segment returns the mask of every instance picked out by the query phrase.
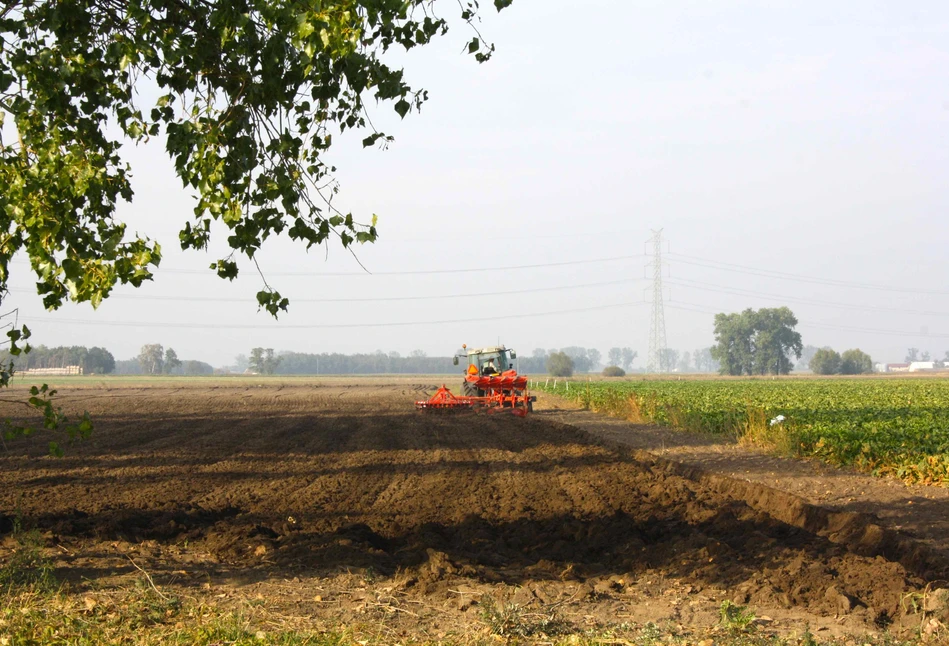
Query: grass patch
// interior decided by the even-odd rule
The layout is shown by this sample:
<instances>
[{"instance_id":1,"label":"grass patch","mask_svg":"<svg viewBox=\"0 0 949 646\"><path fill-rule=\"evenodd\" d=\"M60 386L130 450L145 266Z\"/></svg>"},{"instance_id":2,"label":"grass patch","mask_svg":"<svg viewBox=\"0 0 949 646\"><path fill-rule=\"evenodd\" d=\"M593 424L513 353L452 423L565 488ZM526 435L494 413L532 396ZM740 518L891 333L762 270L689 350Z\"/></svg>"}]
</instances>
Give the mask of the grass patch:
<instances>
[{"instance_id":1,"label":"grass patch","mask_svg":"<svg viewBox=\"0 0 949 646\"><path fill-rule=\"evenodd\" d=\"M32 646L46 645L91 646L102 644L166 644L207 646L227 644L237 646L350 646L356 643L341 633L305 632L258 626L239 613L220 610L205 604L184 605L173 597L161 597L152 590L143 588L112 595L40 595L33 593L21 593L3 598L3 609L0 613L0 644Z\"/></svg>"},{"instance_id":2,"label":"grass patch","mask_svg":"<svg viewBox=\"0 0 949 646\"><path fill-rule=\"evenodd\" d=\"M39 531L35 529L25 530L19 518L14 518L12 536L15 543L12 555L0 568L0 588L10 593L24 591L45 594L54 592L58 587L52 562L43 553L45 543Z\"/></svg>"}]
</instances>

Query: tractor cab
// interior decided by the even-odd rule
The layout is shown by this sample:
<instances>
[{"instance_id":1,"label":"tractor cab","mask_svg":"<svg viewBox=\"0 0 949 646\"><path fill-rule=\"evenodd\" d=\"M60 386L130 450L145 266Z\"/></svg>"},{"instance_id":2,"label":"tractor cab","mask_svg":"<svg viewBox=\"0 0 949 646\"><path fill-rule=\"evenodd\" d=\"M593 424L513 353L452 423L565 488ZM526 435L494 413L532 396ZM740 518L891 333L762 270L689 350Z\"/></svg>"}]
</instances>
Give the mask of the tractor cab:
<instances>
[{"instance_id":1,"label":"tractor cab","mask_svg":"<svg viewBox=\"0 0 949 646\"><path fill-rule=\"evenodd\" d=\"M459 358L466 357L468 366L466 374L471 375L484 376L503 373L514 368L513 360L517 358L514 350L508 349L503 346L496 346L477 349L469 349L463 346L467 355L456 355L453 359L454 365L459 365Z\"/></svg>"}]
</instances>

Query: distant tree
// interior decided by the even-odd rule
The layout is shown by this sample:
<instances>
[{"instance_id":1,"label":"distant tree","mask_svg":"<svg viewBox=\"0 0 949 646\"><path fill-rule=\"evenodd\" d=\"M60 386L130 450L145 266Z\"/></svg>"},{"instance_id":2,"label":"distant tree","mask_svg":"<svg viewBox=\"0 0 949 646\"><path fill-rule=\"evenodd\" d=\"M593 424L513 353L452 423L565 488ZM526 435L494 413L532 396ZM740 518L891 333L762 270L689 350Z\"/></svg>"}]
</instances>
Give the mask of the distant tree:
<instances>
[{"instance_id":1,"label":"distant tree","mask_svg":"<svg viewBox=\"0 0 949 646\"><path fill-rule=\"evenodd\" d=\"M693 351L693 359L696 370L700 372L716 372L719 368L718 362L713 359L712 357L710 348L701 348Z\"/></svg>"},{"instance_id":2,"label":"distant tree","mask_svg":"<svg viewBox=\"0 0 949 646\"><path fill-rule=\"evenodd\" d=\"M267 348L264 353L262 367L264 369L261 371L265 374L271 375L275 373L277 368L281 362L282 358L275 355L273 348Z\"/></svg>"},{"instance_id":3,"label":"distant tree","mask_svg":"<svg viewBox=\"0 0 949 646\"><path fill-rule=\"evenodd\" d=\"M906 362L913 362L919 360L919 349L914 347L908 349L905 359Z\"/></svg>"},{"instance_id":4,"label":"distant tree","mask_svg":"<svg viewBox=\"0 0 949 646\"><path fill-rule=\"evenodd\" d=\"M797 365L801 370L806 367L809 369L810 360L819 349L817 346L811 345L807 345L803 347L800 359Z\"/></svg>"},{"instance_id":5,"label":"distant tree","mask_svg":"<svg viewBox=\"0 0 949 646\"><path fill-rule=\"evenodd\" d=\"M142 347L138 359L139 364L144 374L159 374L162 372L164 359L163 354L163 346L160 344L149 344Z\"/></svg>"},{"instance_id":6,"label":"distant tree","mask_svg":"<svg viewBox=\"0 0 949 646\"><path fill-rule=\"evenodd\" d=\"M545 349L541 348L535 348L532 353L532 357L536 359L546 359L548 353ZM949 352L946 353L949 355Z\"/></svg>"},{"instance_id":7,"label":"distant tree","mask_svg":"<svg viewBox=\"0 0 949 646\"><path fill-rule=\"evenodd\" d=\"M258 374L264 374L265 367L264 366L264 349L260 347L252 348L248 363L248 368L252 371Z\"/></svg>"},{"instance_id":8,"label":"distant tree","mask_svg":"<svg viewBox=\"0 0 949 646\"><path fill-rule=\"evenodd\" d=\"M840 372L847 375L866 374L873 372L873 365L871 357L867 354L858 349L852 349L844 352L841 356Z\"/></svg>"},{"instance_id":9,"label":"distant tree","mask_svg":"<svg viewBox=\"0 0 949 646\"><path fill-rule=\"evenodd\" d=\"M388 353L389 358L393 359L397 359L401 358L401 354L398 352L393 350Z\"/></svg>"},{"instance_id":10,"label":"distant tree","mask_svg":"<svg viewBox=\"0 0 949 646\"><path fill-rule=\"evenodd\" d=\"M83 372L86 374L110 374L115 370L116 364L114 357L108 350L100 347L91 347L85 355L83 362Z\"/></svg>"},{"instance_id":11,"label":"distant tree","mask_svg":"<svg viewBox=\"0 0 949 646\"><path fill-rule=\"evenodd\" d=\"M660 350L660 372L672 372L676 367L679 360L679 351L669 348L664 348Z\"/></svg>"},{"instance_id":12,"label":"distant tree","mask_svg":"<svg viewBox=\"0 0 949 646\"><path fill-rule=\"evenodd\" d=\"M728 314L720 313L715 316L715 333L716 345L711 348L712 357L720 363L720 373L729 375L787 374L793 367L789 356L800 357L803 349L800 334L794 330L798 321L788 307L775 308L763 308L757 311L749 308L739 313Z\"/></svg>"},{"instance_id":13,"label":"distant tree","mask_svg":"<svg viewBox=\"0 0 949 646\"><path fill-rule=\"evenodd\" d=\"M790 360L790 356L800 357L802 350L801 335L794 330L798 322L790 309L786 307L779 308L763 308L756 313L755 362L755 370L757 374L788 374L794 365Z\"/></svg>"},{"instance_id":14,"label":"distant tree","mask_svg":"<svg viewBox=\"0 0 949 646\"><path fill-rule=\"evenodd\" d=\"M587 350L587 356L589 360L589 366L588 370L591 371L595 370L600 364L602 356L599 350L591 348Z\"/></svg>"},{"instance_id":15,"label":"distant tree","mask_svg":"<svg viewBox=\"0 0 949 646\"><path fill-rule=\"evenodd\" d=\"M608 363L612 366L617 366L621 365L622 361L622 349L618 347L610 348L607 354L608 359Z\"/></svg>"},{"instance_id":16,"label":"distant tree","mask_svg":"<svg viewBox=\"0 0 949 646\"><path fill-rule=\"evenodd\" d=\"M721 363L720 371L722 374L736 376L744 374L753 374L754 368L754 337L756 333L755 328L754 311L749 309L739 313L728 314L720 313L715 316L714 332L717 345L711 348L712 357Z\"/></svg>"},{"instance_id":17,"label":"distant tree","mask_svg":"<svg viewBox=\"0 0 949 646\"><path fill-rule=\"evenodd\" d=\"M175 369L181 365L181 361L179 360L176 352L171 348L166 349L164 354L163 371L164 373L169 374L173 373Z\"/></svg>"},{"instance_id":18,"label":"distant tree","mask_svg":"<svg viewBox=\"0 0 949 646\"><path fill-rule=\"evenodd\" d=\"M816 374L827 375L838 374L841 370L841 364L842 362L840 354L828 347L819 349L814 353L809 363L810 370Z\"/></svg>"},{"instance_id":19,"label":"distant tree","mask_svg":"<svg viewBox=\"0 0 949 646\"><path fill-rule=\"evenodd\" d=\"M628 372L631 368L633 363L638 355L638 353L627 347L623 347L621 351L622 357L622 367Z\"/></svg>"},{"instance_id":20,"label":"distant tree","mask_svg":"<svg viewBox=\"0 0 949 646\"><path fill-rule=\"evenodd\" d=\"M564 377L572 376L574 371L574 361L570 356L563 352L556 352L548 354L547 365L547 373L553 376Z\"/></svg>"},{"instance_id":21,"label":"distant tree","mask_svg":"<svg viewBox=\"0 0 949 646\"><path fill-rule=\"evenodd\" d=\"M689 373L692 369L691 360L691 356L690 352L686 351L682 353L677 366L677 370L682 373Z\"/></svg>"},{"instance_id":22,"label":"distant tree","mask_svg":"<svg viewBox=\"0 0 949 646\"><path fill-rule=\"evenodd\" d=\"M931 355L929 351L925 351L921 353L920 357L920 361L930 361L931 359Z\"/></svg>"},{"instance_id":23,"label":"distant tree","mask_svg":"<svg viewBox=\"0 0 949 646\"><path fill-rule=\"evenodd\" d=\"M210 364L195 360L184 360L182 364L183 372L186 375L192 376L209 374L213 374L214 370Z\"/></svg>"},{"instance_id":24,"label":"distant tree","mask_svg":"<svg viewBox=\"0 0 949 646\"><path fill-rule=\"evenodd\" d=\"M420 349L416 349L416 350L411 351L409 356L412 358L424 358L427 356L426 352Z\"/></svg>"},{"instance_id":25,"label":"distant tree","mask_svg":"<svg viewBox=\"0 0 949 646\"><path fill-rule=\"evenodd\" d=\"M626 375L626 372L621 368L614 365L610 365L603 369L602 375L606 377L622 377Z\"/></svg>"},{"instance_id":26,"label":"distant tree","mask_svg":"<svg viewBox=\"0 0 949 646\"><path fill-rule=\"evenodd\" d=\"M115 363L115 374L122 375L137 375L145 373L137 357L125 360L117 360Z\"/></svg>"},{"instance_id":27,"label":"distant tree","mask_svg":"<svg viewBox=\"0 0 949 646\"><path fill-rule=\"evenodd\" d=\"M589 354L589 350L586 348L575 346L561 348L561 351L569 356L573 361L575 371L580 372L586 372L590 371L592 364Z\"/></svg>"},{"instance_id":28,"label":"distant tree","mask_svg":"<svg viewBox=\"0 0 949 646\"><path fill-rule=\"evenodd\" d=\"M234 367L236 372L243 372L248 369L249 365L249 361L246 355L240 354L235 357L235 365Z\"/></svg>"}]
</instances>

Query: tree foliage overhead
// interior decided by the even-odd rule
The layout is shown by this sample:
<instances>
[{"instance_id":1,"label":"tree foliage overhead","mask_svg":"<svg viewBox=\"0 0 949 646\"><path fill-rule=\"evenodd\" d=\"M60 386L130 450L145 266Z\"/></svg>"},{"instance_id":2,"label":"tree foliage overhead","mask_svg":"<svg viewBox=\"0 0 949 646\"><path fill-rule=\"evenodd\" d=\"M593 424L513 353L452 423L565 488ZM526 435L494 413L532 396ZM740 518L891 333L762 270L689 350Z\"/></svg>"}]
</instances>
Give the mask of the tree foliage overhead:
<instances>
[{"instance_id":1,"label":"tree foliage overhead","mask_svg":"<svg viewBox=\"0 0 949 646\"><path fill-rule=\"evenodd\" d=\"M182 224L179 239L182 249L207 249L214 221L224 225L231 253L210 266L222 279L238 276L237 256L244 255L256 265L255 254L270 236L285 234L308 249L335 239L343 247L376 240L376 216L363 223L332 206L338 188L325 156L338 132L366 129L363 146L387 145L393 138L375 129L365 108L369 102L389 104L402 118L423 105L428 93L408 85L403 72L383 60L390 48L414 49L447 32L450 22L436 13L436 0L11 0L0 5L0 227L0 300L7 290L11 260L18 252L28 256L44 306L54 310L69 300L98 306L118 283L138 286L151 278L162 257L160 245L145 236L130 235L115 213L119 203L132 201L131 168L122 156L122 145L160 137L184 187L197 197L192 216ZM448 3L473 30L465 50L480 62L488 60L495 47L484 42L475 25L479 19L477 0ZM257 305L275 316L289 305L264 279ZM46 386L29 404L43 411L46 428L57 428L65 418L50 406ZM29 329L8 332L11 356L29 352ZM15 362L0 363L0 388L9 384ZM149 357L145 365L152 372L163 363L163 357ZM514 0L493 0L498 12Z\"/></svg>"},{"instance_id":2,"label":"tree foliage overhead","mask_svg":"<svg viewBox=\"0 0 949 646\"><path fill-rule=\"evenodd\" d=\"M716 345L711 348L711 357L720 363L720 373L728 375L743 375L788 374L793 367L790 356L800 357L803 348L800 334L794 330L798 321L788 307L777 308L747 309L739 313L727 314L721 313L716 315L714 328Z\"/></svg>"},{"instance_id":3,"label":"tree foliage overhead","mask_svg":"<svg viewBox=\"0 0 949 646\"><path fill-rule=\"evenodd\" d=\"M131 169L121 156L121 144L162 137L181 182L198 197L192 216L179 233L182 249L205 249L210 241L212 221L225 224L232 253L211 266L220 277L232 279L239 273L235 253L252 259L269 236L285 233L308 248L335 238L343 246L376 240L375 217L364 224L332 207L335 169L323 160L335 134L350 129L367 129L364 146L385 145L392 138L374 129L366 110L367 102L388 102L401 117L421 107L428 94L407 84L404 72L385 63L385 53L394 47L410 50L448 32L449 22L435 12L443 5L433 0L331 0L312 2L289 0L11 0L0 9L0 118L7 121L0 147L0 218L6 235L0 241L0 289L7 283L10 257L22 250L28 255L46 306L54 309L67 300L99 304L117 283L142 284L161 260L161 247L146 237L130 236L115 215L117 203L132 200ZM288 302L266 284L258 294L259 306L276 315ZM483 63L493 51L474 27L467 51ZM478 19L476 1L453 3L462 21L473 27ZM513 0L493 0L498 11ZM158 100L143 99L154 91Z\"/></svg>"}]
</instances>

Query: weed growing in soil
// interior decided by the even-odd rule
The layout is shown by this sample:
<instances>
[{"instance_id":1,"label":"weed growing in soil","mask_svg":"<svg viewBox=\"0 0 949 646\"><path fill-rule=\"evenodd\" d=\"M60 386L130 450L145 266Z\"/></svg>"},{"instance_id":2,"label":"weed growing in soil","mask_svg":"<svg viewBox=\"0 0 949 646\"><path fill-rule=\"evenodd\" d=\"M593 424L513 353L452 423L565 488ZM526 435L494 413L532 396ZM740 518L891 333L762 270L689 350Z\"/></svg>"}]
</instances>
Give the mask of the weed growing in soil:
<instances>
[{"instance_id":1,"label":"weed growing in soil","mask_svg":"<svg viewBox=\"0 0 949 646\"><path fill-rule=\"evenodd\" d=\"M52 593L58 585L53 573L53 563L43 555L44 540L37 529L24 530L19 519L15 519L12 535L16 545L10 558L0 569L0 587L9 591L26 590L41 593Z\"/></svg>"},{"instance_id":2,"label":"weed growing in soil","mask_svg":"<svg viewBox=\"0 0 949 646\"><path fill-rule=\"evenodd\" d=\"M490 630L492 634L502 637L527 637L537 635L553 636L563 634L569 631L570 626L559 614L555 609L543 609L531 612L516 603L499 600L486 595L481 597L480 606L480 617Z\"/></svg>"},{"instance_id":3,"label":"weed growing in soil","mask_svg":"<svg viewBox=\"0 0 949 646\"><path fill-rule=\"evenodd\" d=\"M751 632L754 628L755 614L745 606L739 605L727 600L722 602L719 610L720 614L720 622L722 626L735 633Z\"/></svg>"}]
</instances>

